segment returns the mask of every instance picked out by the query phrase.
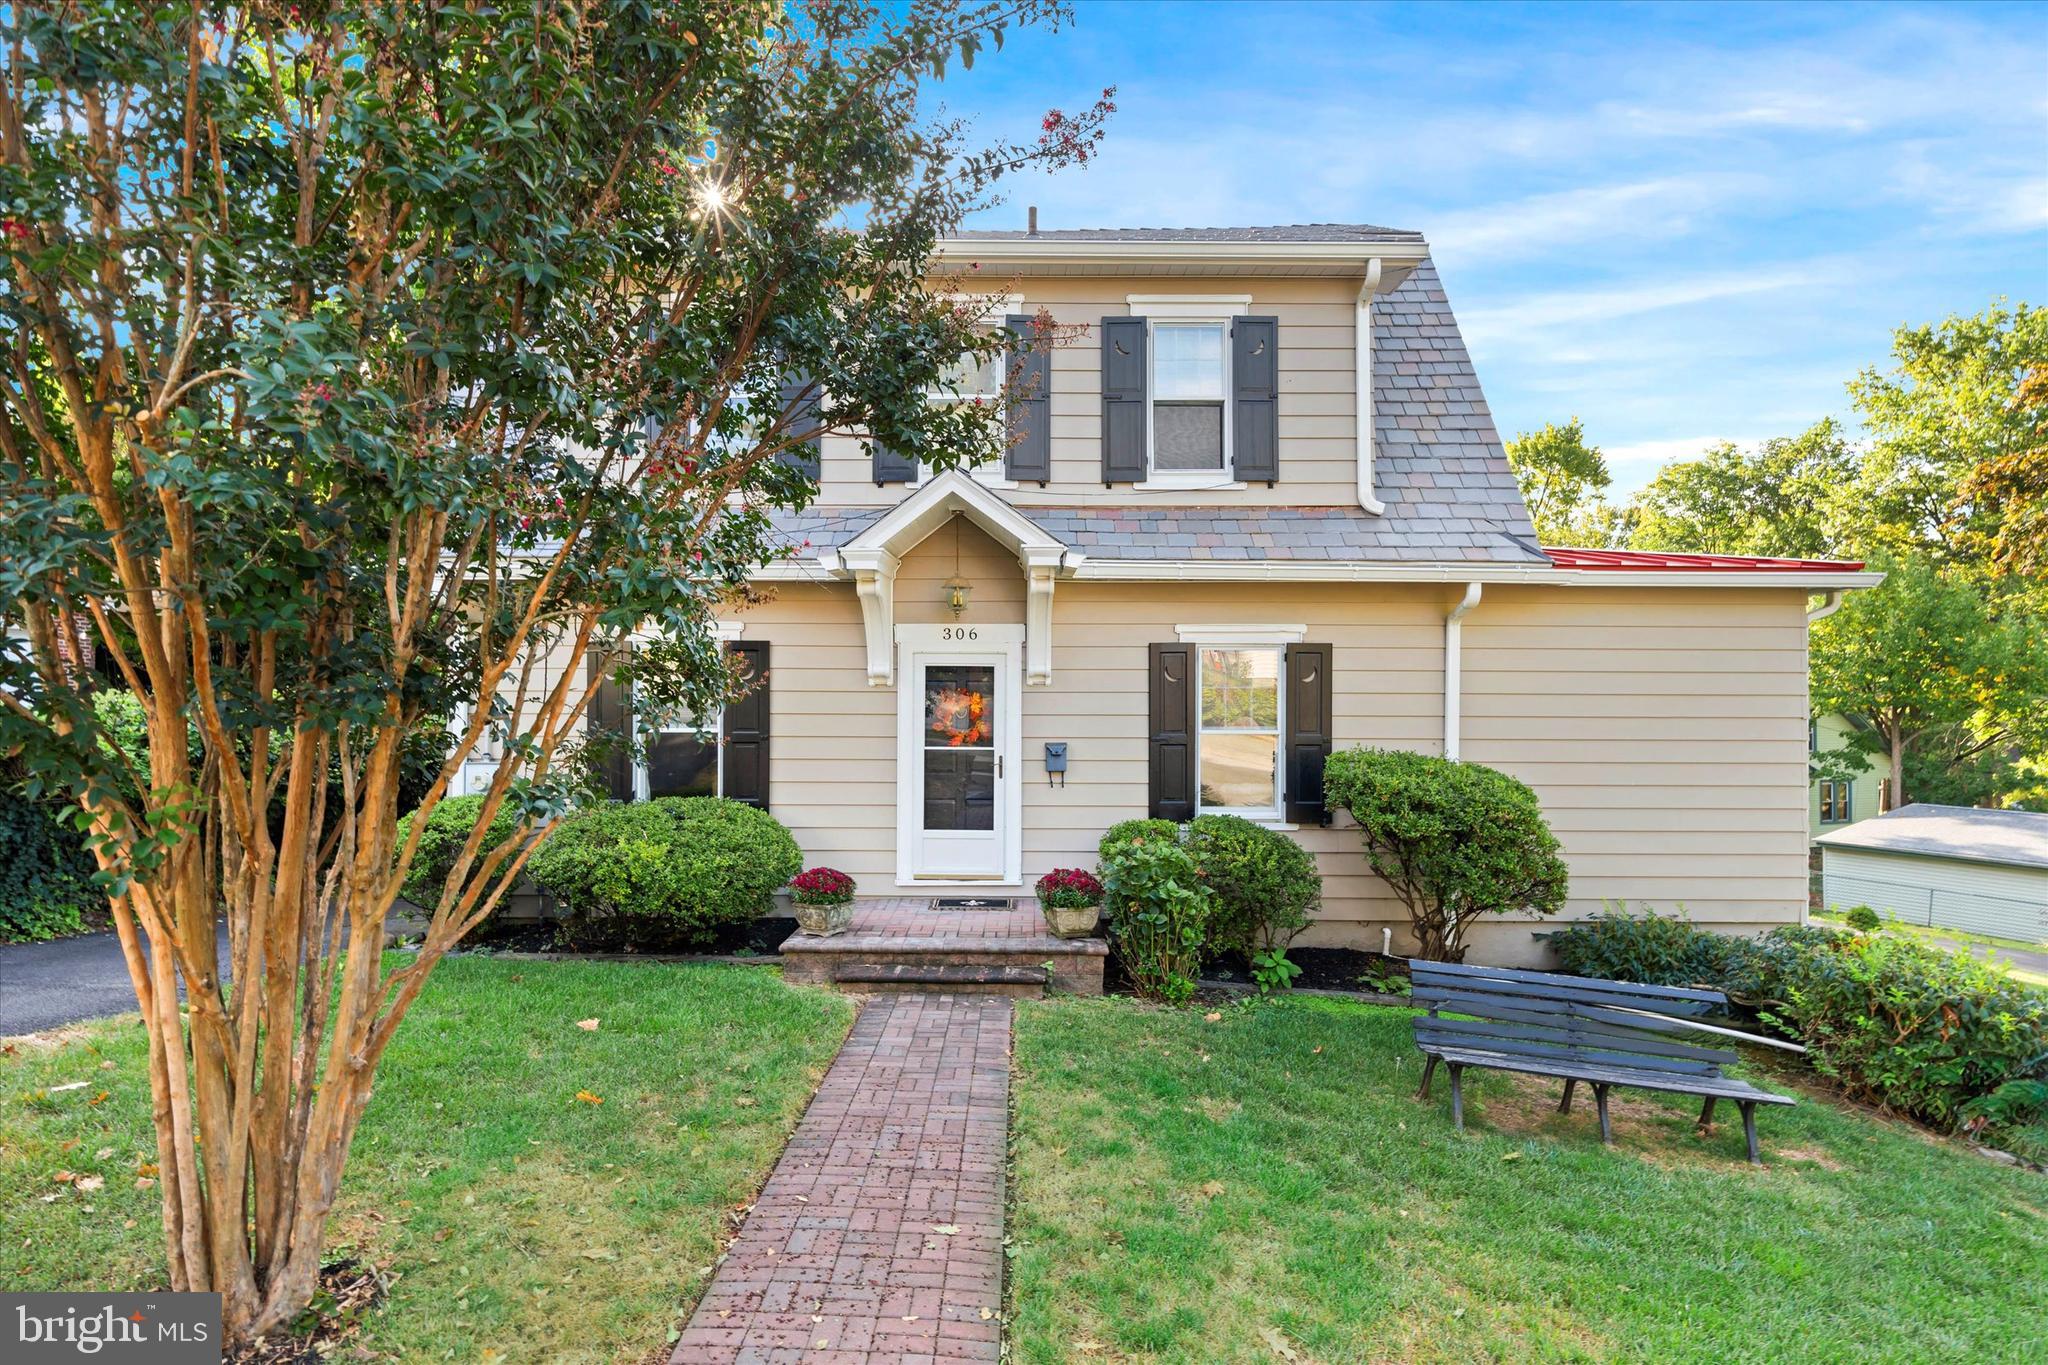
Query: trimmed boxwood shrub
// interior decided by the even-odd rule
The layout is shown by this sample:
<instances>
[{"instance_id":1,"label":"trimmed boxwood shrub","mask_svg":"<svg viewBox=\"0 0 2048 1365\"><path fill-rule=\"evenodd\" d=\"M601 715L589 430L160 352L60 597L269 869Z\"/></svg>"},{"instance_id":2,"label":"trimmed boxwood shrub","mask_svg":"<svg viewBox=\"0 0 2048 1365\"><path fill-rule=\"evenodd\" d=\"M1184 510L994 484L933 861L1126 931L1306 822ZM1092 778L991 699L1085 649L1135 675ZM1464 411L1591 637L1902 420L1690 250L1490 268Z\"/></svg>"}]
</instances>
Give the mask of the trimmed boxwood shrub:
<instances>
[{"instance_id":1,"label":"trimmed boxwood shrub","mask_svg":"<svg viewBox=\"0 0 2048 1365\"><path fill-rule=\"evenodd\" d=\"M1609 914L1552 935L1564 971L1653 984L1708 985L1754 1007L1766 1024L1807 1045L1812 1066L1841 1083L1852 1095L1948 1129L1971 1116L1971 1103L2019 1080L2048 1080L2048 991L2030 988L1993 964L1894 935L1846 933L1815 927L1785 926L1755 940L1713 934L1676 918Z\"/></svg>"},{"instance_id":2,"label":"trimmed boxwood shrub","mask_svg":"<svg viewBox=\"0 0 2048 1365\"><path fill-rule=\"evenodd\" d=\"M1188 827L1188 845L1200 872L1217 899L1207 933L1207 951L1211 957L1223 952L1237 952L1249 962L1262 955L1282 951L1307 925L1321 898L1321 879L1311 854L1289 836L1234 815L1201 815Z\"/></svg>"},{"instance_id":3,"label":"trimmed boxwood shrub","mask_svg":"<svg viewBox=\"0 0 2048 1365\"><path fill-rule=\"evenodd\" d=\"M1407 907L1422 959L1462 962L1467 929L1480 915L1514 913L1555 914L1565 902L1569 872L1532 790L1509 775L1479 764L1401 750L1362 749L1334 753L1325 767L1325 794L1331 807L1347 810L1358 824L1369 864Z\"/></svg>"},{"instance_id":4,"label":"trimmed boxwood shrub","mask_svg":"<svg viewBox=\"0 0 2048 1365\"><path fill-rule=\"evenodd\" d=\"M766 811L719 797L690 797L594 806L569 814L527 864L533 881L562 900L573 917L642 921L651 935L703 939L723 925L752 919L772 908L774 894L802 868L801 852L791 834Z\"/></svg>"},{"instance_id":5,"label":"trimmed boxwood shrub","mask_svg":"<svg viewBox=\"0 0 2048 1365\"><path fill-rule=\"evenodd\" d=\"M437 906L453 864L475 825L485 800L481 794L445 798L428 815L413 865L401 890L410 901L431 912ZM511 835L517 824L517 813L509 800L502 803L480 847L485 854ZM397 831L397 846L402 847L410 835L417 812L401 817Z\"/></svg>"}]
</instances>

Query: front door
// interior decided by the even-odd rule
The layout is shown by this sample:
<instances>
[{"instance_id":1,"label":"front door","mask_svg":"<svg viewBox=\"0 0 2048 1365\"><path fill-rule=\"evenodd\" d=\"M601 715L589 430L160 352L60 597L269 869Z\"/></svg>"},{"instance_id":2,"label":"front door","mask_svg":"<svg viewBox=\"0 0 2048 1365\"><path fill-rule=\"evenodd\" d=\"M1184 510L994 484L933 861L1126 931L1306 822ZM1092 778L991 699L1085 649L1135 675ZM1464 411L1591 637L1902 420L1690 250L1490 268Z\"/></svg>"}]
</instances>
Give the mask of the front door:
<instances>
[{"instance_id":1,"label":"front door","mask_svg":"<svg viewBox=\"0 0 2048 1365\"><path fill-rule=\"evenodd\" d=\"M937 628L938 639L906 647L899 781L899 826L907 844L909 881L999 881L1011 876L1017 824L1017 650L1006 641L989 642L981 638L1002 628L960 626Z\"/></svg>"}]
</instances>

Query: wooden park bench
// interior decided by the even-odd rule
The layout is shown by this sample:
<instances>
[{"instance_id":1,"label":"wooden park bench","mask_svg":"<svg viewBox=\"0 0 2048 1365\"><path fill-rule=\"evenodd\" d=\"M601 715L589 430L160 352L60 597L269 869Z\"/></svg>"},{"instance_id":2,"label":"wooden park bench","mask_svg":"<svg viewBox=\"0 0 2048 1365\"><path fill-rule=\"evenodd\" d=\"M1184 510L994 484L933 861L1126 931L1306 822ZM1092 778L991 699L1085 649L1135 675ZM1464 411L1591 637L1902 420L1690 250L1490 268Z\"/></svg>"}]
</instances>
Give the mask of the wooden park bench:
<instances>
[{"instance_id":1,"label":"wooden park bench","mask_svg":"<svg viewBox=\"0 0 2048 1365\"><path fill-rule=\"evenodd\" d=\"M1412 960L1413 1001L1429 1010L1414 1019L1415 1041L1427 1059L1418 1098L1426 1100L1437 1063L1449 1067L1453 1124L1463 1130L1462 1071L1476 1067L1555 1077L1565 1081L1560 1112L1569 1112L1577 1083L1589 1083L1594 1092L1603 1144L1612 1142L1607 1100L1610 1087L1623 1086L1704 1097L1700 1126L1710 1125L1718 1100L1731 1100L1740 1107L1750 1161L1760 1162L1754 1115L1758 1104L1789 1105L1796 1101L1724 1075L1723 1068L1737 1060L1736 1052L1701 1044L1701 1037L1729 1037L1801 1051L1794 1045L1697 1022L1698 1017L1727 1011L1727 996L1714 990L1659 987L1558 974Z\"/></svg>"}]
</instances>

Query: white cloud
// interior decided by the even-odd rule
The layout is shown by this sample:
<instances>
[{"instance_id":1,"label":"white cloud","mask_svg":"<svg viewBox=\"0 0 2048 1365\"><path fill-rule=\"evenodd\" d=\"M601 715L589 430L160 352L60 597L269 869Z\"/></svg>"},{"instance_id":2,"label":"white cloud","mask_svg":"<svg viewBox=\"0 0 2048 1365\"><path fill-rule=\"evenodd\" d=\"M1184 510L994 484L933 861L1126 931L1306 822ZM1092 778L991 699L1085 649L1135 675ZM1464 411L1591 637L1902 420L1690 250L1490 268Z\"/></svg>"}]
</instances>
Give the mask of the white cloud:
<instances>
[{"instance_id":1,"label":"white cloud","mask_svg":"<svg viewBox=\"0 0 2048 1365\"><path fill-rule=\"evenodd\" d=\"M1439 259L1458 264L1491 263L1557 254L1561 248L1626 239L1668 238L1690 232L1701 217L1725 209L1737 200L1761 194L1765 187L1760 177L1736 173L1704 172L1542 194L1453 212L1433 219L1426 232Z\"/></svg>"},{"instance_id":2,"label":"white cloud","mask_svg":"<svg viewBox=\"0 0 2048 1365\"><path fill-rule=\"evenodd\" d=\"M1474 354L1520 342L1551 341L1562 329L1615 321L1634 316L1748 295L1800 293L1840 283L1852 275L1844 261L1821 260L1674 278L1650 276L1616 285L1529 294L1498 304L1460 307L1461 329ZM1579 338L1568 334L1563 339L1567 344Z\"/></svg>"},{"instance_id":3,"label":"white cloud","mask_svg":"<svg viewBox=\"0 0 2048 1365\"><path fill-rule=\"evenodd\" d=\"M1695 459L1711 447L1725 441L1732 441L1739 446L1748 447L1759 443L1761 438L1744 435L1731 436L1720 434L1638 441L1601 447L1604 457L1619 483L1639 483L1671 461Z\"/></svg>"}]
</instances>

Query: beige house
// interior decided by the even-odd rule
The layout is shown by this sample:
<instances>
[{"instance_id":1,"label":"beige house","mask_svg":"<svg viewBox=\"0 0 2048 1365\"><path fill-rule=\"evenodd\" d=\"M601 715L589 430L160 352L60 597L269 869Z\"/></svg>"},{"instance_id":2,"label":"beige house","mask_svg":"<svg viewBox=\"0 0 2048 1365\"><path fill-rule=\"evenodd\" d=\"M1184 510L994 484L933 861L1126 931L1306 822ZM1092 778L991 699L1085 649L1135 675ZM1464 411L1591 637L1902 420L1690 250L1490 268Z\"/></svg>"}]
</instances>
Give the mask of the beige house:
<instances>
[{"instance_id":1,"label":"beige house","mask_svg":"<svg viewBox=\"0 0 2048 1365\"><path fill-rule=\"evenodd\" d=\"M940 263L1000 292L987 317L1017 335L1013 446L1005 466L928 477L914 460L829 432L803 453L820 482L814 506L781 522L795 554L758 574L770 598L725 627L765 683L724 717L717 747L682 731L659 737L619 794L718 791L763 803L794 832L808 861L851 872L865 896L1018 895L1052 867L1093 865L1099 835L1122 818L1229 810L1286 830L1317 854L1327 895L1305 943L1402 947L1406 916L1366 867L1354 830L1321 805L1321 760L1334 746L1402 746L1494 764L1534 786L1570 858L1573 916L1626 900L1739 931L1798 921L1807 895L1807 620L1813 599L1877 581L1855 565L1549 551L1538 546L1423 238L1372 226L1310 227L968 234L943 244ZM1543 922L1507 919L1474 932L1474 961L1537 961ZM999 398L1002 375L962 375L959 393Z\"/></svg>"}]
</instances>

